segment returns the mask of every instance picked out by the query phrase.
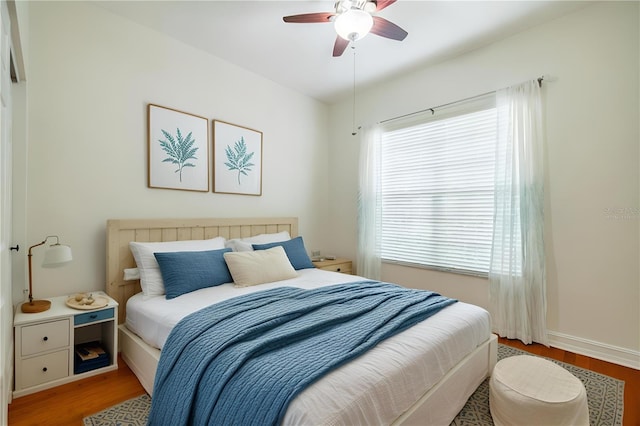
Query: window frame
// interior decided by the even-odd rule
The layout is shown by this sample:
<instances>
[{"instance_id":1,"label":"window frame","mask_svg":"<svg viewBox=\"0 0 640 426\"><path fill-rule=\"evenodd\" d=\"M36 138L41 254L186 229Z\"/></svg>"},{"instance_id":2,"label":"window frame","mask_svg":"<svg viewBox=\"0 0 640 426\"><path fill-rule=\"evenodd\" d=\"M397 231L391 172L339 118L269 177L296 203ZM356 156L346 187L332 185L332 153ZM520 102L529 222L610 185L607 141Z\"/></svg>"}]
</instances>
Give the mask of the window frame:
<instances>
[{"instance_id":1,"label":"window frame","mask_svg":"<svg viewBox=\"0 0 640 426\"><path fill-rule=\"evenodd\" d=\"M495 93L489 93L477 97L449 104L445 106L431 109L418 113L381 123L380 152L380 166L378 180L383 183L384 163L383 153L384 149L385 137L390 133L417 126L425 126L432 123L452 119L481 111L491 111L495 114L492 155L494 162L490 169L495 170L495 154L497 135L497 114ZM471 268L467 265L459 264L457 266L445 265L441 262L433 262L433 259L427 259L423 262L417 262L389 257L385 252L384 247L385 243L384 238L384 194L381 194L380 199L382 215L381 222L381 243L380 253L382 262L386 263L419 268L487 278L489 274L491 259L491 247L493 230L495 178L492 174L491 179L491 187L490 202L482 204L491 207L490 220L491 227L483 241L486 247L483 253L488 255L482 269Z\"/></svg>"}]
</instances>

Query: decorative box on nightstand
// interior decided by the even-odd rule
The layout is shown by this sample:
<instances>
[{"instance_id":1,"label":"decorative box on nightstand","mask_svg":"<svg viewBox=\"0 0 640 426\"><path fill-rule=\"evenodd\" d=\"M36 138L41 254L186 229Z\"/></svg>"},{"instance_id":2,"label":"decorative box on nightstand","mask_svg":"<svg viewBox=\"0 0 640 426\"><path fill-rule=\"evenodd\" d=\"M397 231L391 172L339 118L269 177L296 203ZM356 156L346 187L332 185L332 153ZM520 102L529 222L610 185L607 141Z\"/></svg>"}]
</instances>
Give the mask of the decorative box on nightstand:
<instances>
[{"instance_id":1,"label":"decorative box on nightstand","mask_svg":"<svg viewBox=\"0 0 640 426\"><path fill-rule=\"evenodd\" d=\"M90 376L117 369L117 302L102 292L93 292L94 298L106 301L106 305L95 309L74 309L66 305L69 296L51 298L51 309L38 313L22 313L19 305L14 318L15 358L15 389L13 396L18 397ZM84 354L84 348L91 343L98 345L104 353L80 357L80 353ZM85 364L90 359L95 361Z\"/></svg>"},{"instance_id":2,"label":"decorative box on nightstand","mask_svg":"<svg viewBox=\"0 0 640 426\"><path fill-rule=\"evenodd\" d=\"M342 258L335 258L337 259L329 260L313 261L313 263L316 268L326 270L348 274L352 274L352 261L348 259Z\"/></svg>"}]
</instances>

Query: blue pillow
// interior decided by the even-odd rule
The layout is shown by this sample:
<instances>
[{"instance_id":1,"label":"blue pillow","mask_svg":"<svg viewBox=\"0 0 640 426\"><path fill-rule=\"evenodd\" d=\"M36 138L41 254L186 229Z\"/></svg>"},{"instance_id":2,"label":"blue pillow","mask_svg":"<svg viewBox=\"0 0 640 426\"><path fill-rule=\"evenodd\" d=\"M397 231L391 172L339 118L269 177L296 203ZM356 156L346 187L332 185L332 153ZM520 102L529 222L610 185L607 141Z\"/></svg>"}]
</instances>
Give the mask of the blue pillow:
<instances>
[{"instance_id":1,"label":"blue pillow","mask_svg":"<svg viewBox=\"0 0 640 426\"><path fill-rule=\"evenodd\" d=\"M277 246L282 246L290 262L294 268L296 270L308 268L315 268L309 257L304 246L302 238L300 236L286 241L263 244L252 244L253 250L262 250L271 248Z\"/></svg>"},{"instance_id":2,"label":"blue pillow","mask_svg":"<svg viewBox=\"0 0 640 426\"><path fill-rule=\"evenodd\" d=\"M234 281L224 259L223 254L232 250L230 249L218 249L220 250L175 252L159 252L154 254L159 266L164 283L166 299L171 299L199 289L216 286Z\"/></svg>"}]
</instances>

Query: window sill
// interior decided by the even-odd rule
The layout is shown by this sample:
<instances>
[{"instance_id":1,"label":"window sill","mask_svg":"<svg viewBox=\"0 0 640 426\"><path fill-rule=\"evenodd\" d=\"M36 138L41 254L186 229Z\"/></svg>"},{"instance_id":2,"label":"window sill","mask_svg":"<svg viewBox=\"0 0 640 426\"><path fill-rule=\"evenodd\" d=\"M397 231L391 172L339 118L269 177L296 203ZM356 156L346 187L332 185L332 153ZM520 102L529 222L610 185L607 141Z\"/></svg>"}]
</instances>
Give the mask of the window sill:
<instances>
[{"instance_id":1,"label":"window sill","mask_svg":"<svg viewBox=\"0 0 640 426\"><path fill-rule=\"evenodd\" d=\"M393 260L381 259L382 263L388 264L408 267L428 270L440 272L450 273L488 279L488 273L479 271L472 271L452 268L448 268L435 266L404 262Z\"/></svg>"}]
</instances>

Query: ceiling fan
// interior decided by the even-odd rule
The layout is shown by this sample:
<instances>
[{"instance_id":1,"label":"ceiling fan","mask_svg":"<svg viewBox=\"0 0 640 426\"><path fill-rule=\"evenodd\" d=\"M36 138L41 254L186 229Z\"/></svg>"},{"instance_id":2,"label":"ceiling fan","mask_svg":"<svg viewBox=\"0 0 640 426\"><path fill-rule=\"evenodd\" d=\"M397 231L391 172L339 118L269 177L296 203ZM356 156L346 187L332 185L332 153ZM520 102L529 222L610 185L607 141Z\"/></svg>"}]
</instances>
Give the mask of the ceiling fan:
<instances>
[{"instance_id":1,"label":"ceiling fan","mask_svg":"<svg viewBox=\"0 0 640 426\"><path fill-rule=\"evenodd\" d=\"M302 14L282 17L285 23L322 23L333 22L338 34L334 45L333 56L337 57L342 55L349 43L364 37L370 32L379 36L400 41L404 40L408 33L397 25L375 14L396 2L396 0L338 0L335 4L335 12L325 12Z\"/></svg>"}]
</instances>

